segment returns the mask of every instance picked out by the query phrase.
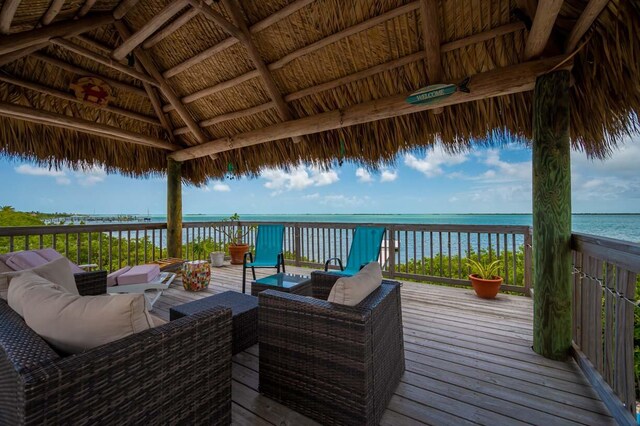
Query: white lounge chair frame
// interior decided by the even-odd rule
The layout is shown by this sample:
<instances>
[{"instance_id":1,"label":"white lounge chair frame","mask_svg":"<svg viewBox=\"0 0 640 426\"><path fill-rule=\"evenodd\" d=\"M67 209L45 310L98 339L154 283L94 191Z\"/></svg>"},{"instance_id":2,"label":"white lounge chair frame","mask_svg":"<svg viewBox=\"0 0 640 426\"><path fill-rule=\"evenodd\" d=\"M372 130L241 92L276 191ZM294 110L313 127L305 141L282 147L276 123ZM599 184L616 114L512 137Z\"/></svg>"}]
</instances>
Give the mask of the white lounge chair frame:
<instances>
[{"instance_id":1,"label":"white lounge chair frame","mask_svg":"<svg viewBox=\"0 0 640 426\"><path fill-rule=\"evenodd\" d=\"M168 289L175 278L177 274L170 272L161 272L154 281L146 283L123 285L119 285L108 287L107 292L110 294L135 293L141 293L144 295L148 311L151 311L155 302L156 302L163 293L164 290Z\"/></svg>"}]
</instances>

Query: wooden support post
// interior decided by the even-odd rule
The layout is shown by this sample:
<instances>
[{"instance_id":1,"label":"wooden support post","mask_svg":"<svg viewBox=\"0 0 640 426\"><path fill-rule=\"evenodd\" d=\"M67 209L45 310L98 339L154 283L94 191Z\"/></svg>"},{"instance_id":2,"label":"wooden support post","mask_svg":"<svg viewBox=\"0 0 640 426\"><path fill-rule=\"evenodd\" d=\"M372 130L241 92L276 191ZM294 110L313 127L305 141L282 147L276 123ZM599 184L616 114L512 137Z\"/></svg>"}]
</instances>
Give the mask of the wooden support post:
<instances>
[{"instance_id":1,"label":"wooden support post","mask_svg":"<svg viewBox=\"0 0 640 426\"><path fill-rule=\"evenodd\" d=\"M168 257L182 258L182 186L181 163L168 158L167 171L167 245Z\"/></svg>"},{"instance_id":2,"label":"wooden support post","mask_svg":"<svg viewBox=\"0 0 640 426\"><path fill-rule=\"evenodd\" d=\"M534 273L534 320L533 347L534 351L550 359L565 360L569 356L572 342L572 300L571 277L571 179L570 168L569 103L570 71L562 70L541 75L537 78L534 95L533 132L533 251Z\"/></svg>"}]
</instances>

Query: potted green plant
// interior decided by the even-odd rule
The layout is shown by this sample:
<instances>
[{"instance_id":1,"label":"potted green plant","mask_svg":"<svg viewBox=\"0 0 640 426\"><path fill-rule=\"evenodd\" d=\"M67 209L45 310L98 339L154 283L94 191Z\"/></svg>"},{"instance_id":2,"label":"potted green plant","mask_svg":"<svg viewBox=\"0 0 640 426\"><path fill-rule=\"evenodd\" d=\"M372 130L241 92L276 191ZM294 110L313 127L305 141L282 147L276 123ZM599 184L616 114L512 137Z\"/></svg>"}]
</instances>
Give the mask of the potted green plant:
<instances>
[{"instance_id":1,"label":"potted green plant","mask_svg":"<svg viewBox=\"0 0 640 426\"><path fill-rule=\"evenodd\" d=\"M466 265L471 269L472 272L469 276L472 285L478 297L486 299L491 299L495 298L499 291L503 281L503 278L497 275L502 262L501 260L496 260L488 264L478 261L469 258Z\"/></svg>"},{"instance_id":2,"label":"potted green plant","mask_svg":"<svg viewBox=\"0 0 640 426\"><path fill-rule=\"evenodd\" d=\"M195 259L199 259L209 257L211 266L218 267L223 266L224 260L225 252L219 250L220 244L217 243L210 238L203 239L199 239L194 242L192 248Z\"/></svg>"},{"instance_id":3,"label":"potted green plant","mask_svg":"<svg viewBox=\"0 0 640 426\"><path fill-rule=\"evenodd\" d=\"M217 230L226 236L228 241L227 246L231 259L231 264L237 265L239 264L243 264L244 254L249 251L249 245L243 241L245 237L254 227L247 227L245 231L239 223L240 217L236 212L231 216L223 220L223 222L229 222L229 225L225 224L221 226L214 226Z\"/></svg>"}]
</instances>

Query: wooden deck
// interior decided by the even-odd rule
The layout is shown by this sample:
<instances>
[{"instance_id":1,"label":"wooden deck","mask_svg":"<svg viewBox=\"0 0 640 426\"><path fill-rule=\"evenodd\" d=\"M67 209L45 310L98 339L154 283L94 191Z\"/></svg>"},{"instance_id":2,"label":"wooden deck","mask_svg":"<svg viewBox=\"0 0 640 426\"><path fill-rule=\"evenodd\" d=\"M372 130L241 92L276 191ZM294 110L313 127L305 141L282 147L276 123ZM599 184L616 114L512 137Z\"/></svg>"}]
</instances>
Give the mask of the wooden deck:
<instances>
[{"instance_id":1,"label":"wooden deck","mask_svg":"<svg viewBox=\"0 0 640 426\"><path fill-rule=\"evenodd\" d=\"M565 425L572 424L599 425L614 424L606 409L573 361L564 363L545 359L532 351L532 300L521 296L500 295L495 301L485 301L477 298L471 290L411 283L405 283L402 292L406 371L389 405L382 422L386 425L412 425L417 424L454 425L481 424L490 425L523 424ZM260 425L305 425L317 423L258 393L258 345L235 356L233 362L233 424ZM168 320L170 307L228 290L241 291L241 267L226 266L213 269L211 286L206 292L194 293L185 292L178 281L157 302L153 314ZM288 272L308 274L310 270L291 267ZM268 270L261 270L260 276L269 275Z\"/></svg>"}]
</instances>

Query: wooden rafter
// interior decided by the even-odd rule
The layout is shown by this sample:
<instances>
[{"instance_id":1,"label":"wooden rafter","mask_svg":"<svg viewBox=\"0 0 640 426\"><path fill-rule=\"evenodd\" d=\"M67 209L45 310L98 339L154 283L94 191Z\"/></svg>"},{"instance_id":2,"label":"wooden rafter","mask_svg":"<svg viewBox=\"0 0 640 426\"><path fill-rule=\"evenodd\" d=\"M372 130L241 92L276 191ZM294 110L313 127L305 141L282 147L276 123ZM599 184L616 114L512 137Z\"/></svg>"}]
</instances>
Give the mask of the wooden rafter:
<instances>
[{"instance_id":1,"label":"wooden rafter","mask_svg":"<svg viewBox=\"0 0 640 426\"><path fill-rule=\"evenodd\" d=\"M55 127L79 131L85 133L151 147L172 151L179 149L179 147L162 140L150 136L137 133L111 126L69 116L17 105L4 102L0 102L0 115L12 118Z\"/></svg>"},{"instance_id":2,"label":"wooden rafter","mask_svg":"<svg viewBox=\"0 0 640 426\"><path fill-rule=\"evenodd\" d=\"M40 21L42 25L49 25L55 18L61 10L64 4L65 0L53 0L43 16Z\"/></svg>"},{"instance_id":3,"label":"wooden rafter","mask_svg":"<svg viewBox=\"0 0 640 426\"><path fill-rule=\"evenodd\" d=\"M51 43L89 59L120 72L124 74L150 84L157 86L160 84L157 81L145 74L137 71L133 68L122 64L108 57L101 55L67 40L60 38L51 39Z\"/></svg>"},{"instance_id":4,"label":"wooden rafter","mask_svg":"<svg viewBox=\"0 0 640 426\"><path fill-rule=\"evenodd\" d=\"M35 53L30 55L39 60L80 76L92 75L99 78L111 86L120 90L126 90L139 96L146 97L146 92L141 88L128 84L94 72L63 61L59 59L48 56L41 53Z\"/></svg>"},{"instance_id":5,"label":"wooden rafter","mask_svg":"<svg viewBox=\"0 0 640 426\"><path fill-rule=\"evenodd\" d=\"M112 106L104 106L102 107L85 102L66 92L60 91L56 89L44 86L38 83L22 80L16 77L5 74L0 74L0 80L13 85L18 86L34 91L61 99L71 102L81 104L87 107L99 109L154 125L160 125L159 121L151 117L128 110Z\"/></svg>"},{"instance_id":6,"label":"wooden rafter","mask_svg":"<svg viewBox=\"0 0 640 426\"><path fill-rule=\"evenodd\" d=\"M198 64L220 52L236 44L240 41L232 36L211 47L189 59L165 71L163 74L165 78L170 78ZM296 0L280 10L251 26L248 30L252 33L256 33L278 22L310 4L316 0Z\"/></svg>"},{"instance_id":7,"label":"wooden rafter","mask_svg":"<svg viewBox=\"0 0 640 426\"><path fill-rule=\"evenodd\" d=\"M122 60L138 46L142 43L157 30L187 5L187 0L174 0L167 5L164 9L155 15L139 29L129 37L119 46L114 50L111 56L117 60Z\"/></svg>"},{"instance_id":8,"label":"wooden rafter","mask_svg":"<svg viewBox=\"0 0 640 426\"><path fill-rule=\"evenodd\" d=\"M439 107L453 105L532 90L538 76L566 62L566 56L561 56L509 66L472 76L469 85L470 93L457 92L436 104L426 105L413 105L406 102L407 93L392 96L359 104L340 110L336 110L282 123L277 124L229 137L218 139L196 146L172 153L170 157L177 161L184 161L240 148L256 145L275 140L333 130L358 124L362 124L428 110Z\"/></svg>"},{"instance_id":9,"label":"wooden rafter","mask_svg":"<svg viewBox=\"0 0 640 426\"><path fill-rule=\"evenodd\" d=\"M22 0L5 0L2 7L0 11L0 33L4 34L8 34L10 30L11 23L18 7Z\"/></svg>"},{"instance_id":10,"label":"wooden rafter","mask_svg":"<svg viewBox=\"0 0 640 426\"><path fill-rule=\"evenodd\" d=\"M20 59L33 53L49 45L48 42L38 44L34 45L0 56L0 67Z\"/></svg>"},{"instance_id":11,"label":"wooden rafter","mask_svg":"<svg viewBox=\"0 0 640 426\"><path fill-rule=\"evenodd\" d=\"M609 2L609 0L590 0L572 29L567 39L565 46L565 52L570 53L577 47L579 42L584 35L586 33Z\"/></svg>"},{"instance_id":12,"label":"wooden rafter","mask_svg":"<svg viewBox=\"0 0 640 426\"><path fill-rule=\"evenodd\" d=\"M78 11L76 14L76 18L80 18L86 15L91 9L95 4L97 0L85 0L84 4L82 6Z\"/></svg>"},{"instance_id":13,"label":"wooden rafter","mask_svg":"<svg viewBox=\"0 0 640 426\"><path fill-rule=\"evenodd\" d=\"M438 4L437 0L420 0L420 9L423 38L423 46L425 53L425 65L428 82L432 84L441 82L443 78L443 73L441 59L441 52L440 29L438 13ZM443 113L443 108L439 108L432 110L435 113Z\"/></svg>"},{"instance_id":14,"label":"wooden rafter","mask_svg":"<svg viewBox=\"0 0 640 426\"><path fill-rule=\"evenodd\" d=\"M215 23L219 26L226 32L236 38L240 40L244 39L244 33L235 25L230 22L222 15L209 7L204 5L200 0L187 0L189 4L200 12L208 19Z\"/></svg>"},{"instance_id":15,"label":"wooden rafter","mask_svg":"<svg viewBox=\"0 0 640 426\"><path fill-rule=\"evenodd\" d=\"M139 0L122 0L114 10L113 15L116 20L119 20L123 18L129 11L132 8L137 4Z\"/></svg>"},{"instance_id":16,"label":"wooden rafter","mask_svg":"<svg viewBox=\"0 0 640 426\"><path fill-rule=\"evenodd\" d=\"M174 108L178 114L200 143L206 142L207 138L202 130L170 86L162 76L146 51L139 48L133 50L135 56L146 70L154 79L158 81L160 89L163 94ZM123 40L127 40L129 33L128 28L120 21L116 21L114 25Z\"/></svg>"},{"instance_id":17,"label":"wooden rafter","mask_svg":"<svg viewBox=\"0 0 640 426\"><path fill-rule=\"evenodd\" d=\"M425 59L427 52L423 51L363 70L347 76L295 92L284 97L285 101L289 102L327 90L331 89L374 75L378 73L414 62ZM515 22L498 27L441 45L440 49L442 53L447 52L492 39L496 37L515 32L524 30L525 26L522 22ZM258 77L259 73L255 70L235 78L217 84L186 96L181 99L184 104L188 104L204 97L211 95L238 85L247 80ZM173 109L170 105L166 105L162 108L166 113Z\"/></svg>"},{"instance_id":18,"label":"wooden rafter","mask_svg":"<svg viewBox=\"0 0 640 426\"><path fill-rule=\"evenodd\" d=\"M283 67L288 63L302 56L313 52L326 46L339 41L344 38L373 27L386 21L418 9L421 3L418 0L385 13L322 39L308 46L304 47L289 54L277 61L268 65L268 70L272 71ZM188 95L183 98L183 102L187 104L201 98L212 94L259 76L260 75L255 69L242 75L201 90L193 94ZM167 78L171 76L166 74L168 74L172 69L162 74ZM164 111L170 110L166 105Z\"/></svg>"},{"instance_id":19,"label":"wooden rafter","mask_svg":"<svg viewBox=\"0 0 640 426\"><path fill-rule=\"evenodd\" d=\"M196 17L199 13L198 9L192 8L185 12L179 17L147 39L142 45L146 50L151 48L178 30L192 19ZM212 3L212 0L205 0L205 3L209 5Z\"/></svg>"},{"instance_id":20,"label":"wooden rafter","mask_svg":"<svg viewBox=\"0 0 640 426\"><path fill-rule=\"evenodd\" d=\"M543 52L549 40L557 17L563 4L563 0L539 0L536 10L531 29L525 45L524 55L526 60L539 57Z\"/></svg>"},{"instance_id":21,"label":"wooden rafter","mask_svg":"<svg viewBox=\"0 0 640 426\"><path fill-rule=\"evenodd\" d=\"M111 14L100 14L102 15L89 16L78 20L61 22L29 31L19 33L0 37L0 55L23 49L35 45L50 41L53 38L74 36L111 23L115 20Z\"/></svg>"},{"instance_id":22,"label":"wooden rafter","mask_svg":"<svg viewBox=\"0 0 640 426\"><path fill-rule=\"evenodd\" d=\"M273 77L267 67L256 47L252 39L241 12L238 4L233 0L222 0L226 10L230 15L234 23L240 30L242 35L241 40L249 55L260 75L265 85L270 97L274 103L278 112L280 119L284 121L292 120L292 116ZM298 137L293 139L296 143L303 141Z\"/></svg>"},{"instance_id":23,"label":"wooden rafter","mask_svg":"<svg viewBox=\"0 0 640 426\"><path fill-rule=\"evenodd\" d=\"M224 114L199 122L200 127L206 127L214 125L222 122L244 117L259 113L275 107L274 101L270 101L270 102L246 109L245 109ZM188 128L184 127L173 130L174 135L178 135L185 134L189 132Z\"/></svg>"}]
</instances>

